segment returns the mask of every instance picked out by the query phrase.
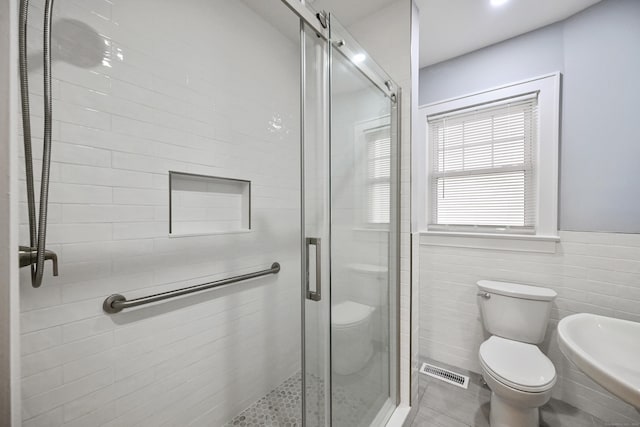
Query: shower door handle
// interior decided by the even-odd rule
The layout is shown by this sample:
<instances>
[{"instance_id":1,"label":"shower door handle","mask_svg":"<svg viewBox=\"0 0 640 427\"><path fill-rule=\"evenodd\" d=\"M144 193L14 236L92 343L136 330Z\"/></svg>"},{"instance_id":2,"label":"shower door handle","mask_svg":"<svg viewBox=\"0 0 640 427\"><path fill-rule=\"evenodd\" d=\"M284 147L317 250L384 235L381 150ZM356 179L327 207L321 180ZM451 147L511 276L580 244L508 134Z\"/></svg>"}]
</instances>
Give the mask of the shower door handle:
<instances>
[{"instance_id":1,"label":"shower door handle","mask_svg":"<svg viewBox=\"0 0 640 427\"><path fill-rule=\"evenodd\" d=\"M313 301L321 301L321 255L322 257L321 248L321 238L306 238L306 249L305 253L306 259L306 298ZM310 291L309 250L311 245L315 246L315 284L316 282L315 291Z\"/></svg>"}]
</instances>

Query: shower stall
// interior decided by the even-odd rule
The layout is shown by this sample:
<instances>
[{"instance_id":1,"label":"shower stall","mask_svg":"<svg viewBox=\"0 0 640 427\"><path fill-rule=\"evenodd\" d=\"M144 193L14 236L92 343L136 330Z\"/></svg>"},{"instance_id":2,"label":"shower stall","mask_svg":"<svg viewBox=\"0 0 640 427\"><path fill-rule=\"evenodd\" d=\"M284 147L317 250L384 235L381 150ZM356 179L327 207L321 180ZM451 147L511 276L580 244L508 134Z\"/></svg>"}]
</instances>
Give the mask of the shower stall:
<instances>
[{"instance_id":1,"label":"shower stall","mask_svg":"<svg viewBox=\"0 0 640 427\"><path fill-rule=\"evenodd\" d=\"M25 426L383 426L398 404L399 158L400 89L329 11L316 10L297 0L57 0L52 8L51 65L43 54L45 0L30 1L26 53L30 113L22 132L31 132L32 150L22 151L23 177L27 177L31 157L36 196L21 182L20 219L21 266L39 262L40 283L26 267L20 274L22 419ZM45 208L44 226L28 222ZM41 135L50 132L50 160ZM50 68L50 95L42 87ZM38 198L37 190L49 187L48 198ZM55 260L59 273L54 277L49 260Z\"/></svg>"}]
</instances>

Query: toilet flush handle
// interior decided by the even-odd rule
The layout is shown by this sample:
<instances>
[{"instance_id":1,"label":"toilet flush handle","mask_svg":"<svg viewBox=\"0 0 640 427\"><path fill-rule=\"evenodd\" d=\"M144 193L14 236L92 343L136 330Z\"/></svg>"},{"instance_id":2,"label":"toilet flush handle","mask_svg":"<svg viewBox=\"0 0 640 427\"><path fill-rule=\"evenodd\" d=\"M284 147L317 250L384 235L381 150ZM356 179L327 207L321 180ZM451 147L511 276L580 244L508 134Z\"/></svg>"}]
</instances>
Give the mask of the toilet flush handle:
<instances>
[{"instance_id":1,"label":"toilet flush handle","mask_svg":"<svg viewBox=\"0 0 640 427\"><path fill-rule=\"evenodd\" d=\"M486 299L490 299L491 298L491 294L487 292L478 292L477 295L478 296L482 297Z\"/></svg>"}]
</instances>

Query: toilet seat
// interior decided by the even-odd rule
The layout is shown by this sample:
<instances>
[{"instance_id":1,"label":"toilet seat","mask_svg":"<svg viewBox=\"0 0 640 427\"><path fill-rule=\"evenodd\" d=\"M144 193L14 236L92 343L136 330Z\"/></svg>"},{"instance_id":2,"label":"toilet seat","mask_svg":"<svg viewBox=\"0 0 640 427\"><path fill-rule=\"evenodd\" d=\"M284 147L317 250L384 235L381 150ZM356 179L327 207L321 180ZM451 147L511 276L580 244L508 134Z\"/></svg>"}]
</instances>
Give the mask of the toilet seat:
<instances>
[{"instance_id":1,"label":"toilet seat","mask_svg":"<svg viewBox=\"0 0 640 427\"><path fill-rule=\"evenodd\" d=\"M495 336L492 336L480 346L479 357L482 366L493 378L507 386L520 391L534 393L544 392L550 390L556 382L556 373L554 365L540 350L537 346Z\"/></svg>"},{"instance_id":2,"label":"toilet seat","mask_svg":"<svg viewBox=\"0 0 640 427\"><path fill-rule=\"evenodd\" d=\"M344 301L334 305L332 308L331 317L331 323L334 328L352 327L360 323L368 321L370 316L375 309L373 307L351 301Z\"/></svg>"},{"instance_id":3,"label":"toilet seat","mask_svg":"<svg viewBox=\"0 0 640 427\"><path fill-rule=\"evenodd\" d=\"M349 375L357 373L367 366L374 353L373 324L372 314L376 308L366 305L347 300L333 305L331 309L331 323L332 371L340 375Z\"/></svg>"}]
</instances>

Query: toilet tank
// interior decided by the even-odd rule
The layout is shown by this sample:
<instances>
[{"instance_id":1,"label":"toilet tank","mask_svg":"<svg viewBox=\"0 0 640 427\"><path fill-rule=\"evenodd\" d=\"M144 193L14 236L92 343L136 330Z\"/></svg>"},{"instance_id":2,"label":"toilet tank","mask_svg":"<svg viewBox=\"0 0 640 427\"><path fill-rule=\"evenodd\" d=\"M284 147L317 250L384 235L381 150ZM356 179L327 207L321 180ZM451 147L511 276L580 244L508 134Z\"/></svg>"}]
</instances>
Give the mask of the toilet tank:
<instances>
[{"instance_id":1,"label":"toilet tank","mask_svg":"<svg viewBox=\"0 0 640 427\"><path fill-rule=\"evenodd\" d=\"M537 344L543 341L546 331L552 305L552 301L556 298L557 294L554 290L548 288L511 283L486 280L477 281L479 303L483 321L485 328L490 334L526 343Z\"/></svg>"}]
</instances>

